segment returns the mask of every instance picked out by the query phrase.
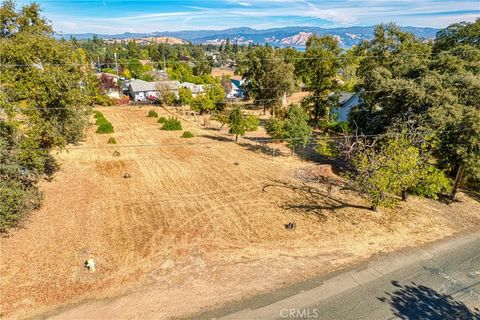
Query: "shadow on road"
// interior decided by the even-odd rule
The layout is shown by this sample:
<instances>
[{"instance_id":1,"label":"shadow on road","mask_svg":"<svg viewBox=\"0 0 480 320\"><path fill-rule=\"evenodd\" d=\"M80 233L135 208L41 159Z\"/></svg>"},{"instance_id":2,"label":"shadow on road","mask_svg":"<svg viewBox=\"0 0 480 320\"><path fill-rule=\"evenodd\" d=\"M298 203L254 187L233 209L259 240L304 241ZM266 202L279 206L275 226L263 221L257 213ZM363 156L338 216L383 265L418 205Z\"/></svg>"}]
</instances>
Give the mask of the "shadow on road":
<instances>
[{"instance_id":1,"label":"shadow on road","mask_svg":"<svg viewBox=\"0 0 480 320\"><path fill-rule=\"evenodd\" d=\"M460 302L455 300L449 295L444 295L428 287L422 285L418 285L413 282L409 285L402 286L396 281L392 281L392 284L399 289L391 293L386 293L387 297L377 298L382 302L390 304L394 315L401 319L416 320L480 320L480 311L476 308L472 311L467 306Z\"/></svg>"}]
</instances>

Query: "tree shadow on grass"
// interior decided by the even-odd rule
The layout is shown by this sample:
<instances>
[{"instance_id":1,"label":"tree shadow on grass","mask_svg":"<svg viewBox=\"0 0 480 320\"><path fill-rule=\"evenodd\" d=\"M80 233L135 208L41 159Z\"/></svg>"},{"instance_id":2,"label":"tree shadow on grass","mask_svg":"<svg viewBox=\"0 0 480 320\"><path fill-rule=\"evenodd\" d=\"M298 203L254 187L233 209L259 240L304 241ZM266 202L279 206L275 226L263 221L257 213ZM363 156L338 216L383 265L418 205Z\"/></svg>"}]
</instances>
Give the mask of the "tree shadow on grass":
<instances>
[{"instance_id":1,"label":"tree shadow on grass","mask_svg":"<svg viewBox=\"0 0 480 320\"><path fill-rule=\"evenodd\" d=\"M428 287L422 285L418 285L413 282L409 285L402 286L396 280L391 283L398 289L391 293L386 293L387 297L377 298L382 302L390 304L393 314L401 319L416 320L480 320L480 309L470 310L467 306L460 302L455 300L452 296L442 294Z\"/></svg>"},{"instance_id":2,"label":"tree shadow on grass","mask_svg":"<svg viewBox=\"0 0 480 320\"><path fill-rule=\"evenodd\" d=\"M369 207L348 202L338 197L333 195L333 189L339 189L337 191L350 190L347 184L338 181L334 179L325 178L322 185L325 186L325 190L315 186L305 183L299 184L278 180L271 180L271 183L264 185L262 191L265 192L272 188L282 188L294 191L296 198L293 200L287 201L279 207L285 210L290 210L309 215L313 215L323 222L328 218L328 214L343 208L370 209Z\"/></svg>"}]
</instances>

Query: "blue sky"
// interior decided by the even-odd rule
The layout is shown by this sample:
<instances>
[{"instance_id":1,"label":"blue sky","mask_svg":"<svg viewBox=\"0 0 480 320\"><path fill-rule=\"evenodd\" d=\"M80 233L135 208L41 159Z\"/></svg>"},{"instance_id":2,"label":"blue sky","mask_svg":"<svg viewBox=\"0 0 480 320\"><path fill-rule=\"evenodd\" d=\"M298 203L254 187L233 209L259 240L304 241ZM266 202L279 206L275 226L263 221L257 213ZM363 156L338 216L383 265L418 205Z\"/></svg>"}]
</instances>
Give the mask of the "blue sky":
<instances>
[{"instance_id":1,"label":"blue sky","mask_svg":"<svg viewBox=\"0 0 480 320\"><path fill-rule=\"evenodd\" d=\"M45 15L53 23L55 30L67 33L82 33L87 32L106 33L168 31L210 29L219 29L245 26L259 29L300 25L305 26L333 27L352 26L365 26L392 21L401 25L418 26L444 27L453 22L471 21L480 16L480 0L467 1L443 0L241 0L176 1L172 0L140 0L136 1L106 0L37 0L43 9ZM29 0L16 0L19 5L30 2Z\"/></svg>"}]
</instances>

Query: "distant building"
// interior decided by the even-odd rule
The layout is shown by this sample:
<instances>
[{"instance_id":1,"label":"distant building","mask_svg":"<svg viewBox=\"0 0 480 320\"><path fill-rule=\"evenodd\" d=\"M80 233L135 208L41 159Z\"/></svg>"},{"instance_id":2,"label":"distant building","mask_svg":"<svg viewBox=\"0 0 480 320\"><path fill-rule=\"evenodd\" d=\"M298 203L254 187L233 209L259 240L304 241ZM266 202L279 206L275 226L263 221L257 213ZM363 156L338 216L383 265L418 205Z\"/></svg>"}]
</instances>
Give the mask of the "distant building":
<instances>
[{"instance_id":1,"label":"distant building","mask_svg":"<svg viewBox=\"0 0 480 320\"><path fill-rule=\"evenodd\" d=\"M178 91L181 86L180 81L166 81L148 82L141 80L131 80L128 84L128 89L129 95L133 101L146 101L149 99L153 100L159 98L163 90L172 92L178 96Z\"/></svg>"},{"instance_id":2,"label":"distant building","mask_svg":"<svg viewBox=\"0 0 480 320\"><path fill-rule=\"evenodd\" d=\"M244 82L245 81L241 80L231 79L230 81L231 89L229 85L229 90L227 94L227 99L243 99L245 96L245 92L243 88Z\"/></svg>"},{"instance_id":3,"label":"distant building","mask_svg":"<svg viewBox=\"0 0 480 320\"><path fill-rule=\"evenodd\" d=\"M192 93L193 96L195 97L204 93L204 87L203 85L199 85L187 82L185 82L180 84L181 87L189 89Z\"/></svg>"},{"instance_id":4,"label":"distant building","mask_svg":"<svg viewBox=\"0 0 480 320\"><path fill-rule=\"evenodd\" d=\"M339 100L340 106L337 111L337 120L340 121L344 122L348 121L348 116L353 107L354 107L360 104L360 95L357 93L353 93L343 92L339 94L341 95Z\"/></svg>"}]
</instances>

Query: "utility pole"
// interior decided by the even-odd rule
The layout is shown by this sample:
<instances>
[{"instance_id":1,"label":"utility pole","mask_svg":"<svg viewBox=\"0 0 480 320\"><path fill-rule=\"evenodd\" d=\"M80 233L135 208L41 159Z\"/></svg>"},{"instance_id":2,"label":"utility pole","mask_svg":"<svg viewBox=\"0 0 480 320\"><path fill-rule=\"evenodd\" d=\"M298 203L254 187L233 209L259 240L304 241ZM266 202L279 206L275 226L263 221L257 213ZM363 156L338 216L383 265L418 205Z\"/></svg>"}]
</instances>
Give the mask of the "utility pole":
<instances>
[{"instance_id":1,"label":"utility pole","mask_svg":"<svg viewBox=\"0 0 480 320\"><path fill-rule=\"evenodd\" d=\"M114 55L116 68L117 81L119 96L122 97L122 88L119 77L119 72L118 65L117 54L115 51Z\"/></svg>"},{"instance_id":2,"label":"utility pole","mask_svg":"<svg viewBox=\"0 0 480 320\"><path fill-rule=\"evenodd\" d=\"M115 51L114 55L116 68L116 74L118 78L119 76L118 62L117 59L117 54Z\"/></svg>"}]
</instances>

